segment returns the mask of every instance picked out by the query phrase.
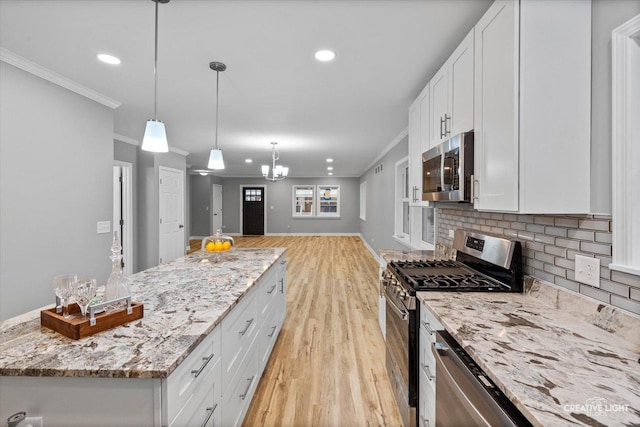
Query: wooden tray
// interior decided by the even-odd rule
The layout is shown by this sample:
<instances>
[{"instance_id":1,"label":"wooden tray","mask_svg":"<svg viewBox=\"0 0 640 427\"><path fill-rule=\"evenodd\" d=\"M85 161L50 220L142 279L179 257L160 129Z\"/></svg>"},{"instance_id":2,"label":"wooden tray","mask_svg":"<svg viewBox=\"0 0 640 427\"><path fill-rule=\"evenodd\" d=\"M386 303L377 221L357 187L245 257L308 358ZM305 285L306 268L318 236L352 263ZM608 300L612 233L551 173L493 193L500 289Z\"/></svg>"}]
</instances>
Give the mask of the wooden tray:
<instances>
[{"instance_id":1,"label":"wooden tray","mask_svg":"<svg viewBox=\"0 0 640 427\"><path fill-rule=\"evenodd\" d=\"M131 302L132 314L127 314L126 308L108 313L105 312L95 315L96 323L94 326L90 326L89 315L85 319L81 314L81 310L77 303L69 304L69 311L73 316L68 319L64 318L61 313L56 313L56 307L41 311L41 325L51 329L73 339L80 339L115 327L143 317L143 303Z\"/></svg>"}]
</instances>

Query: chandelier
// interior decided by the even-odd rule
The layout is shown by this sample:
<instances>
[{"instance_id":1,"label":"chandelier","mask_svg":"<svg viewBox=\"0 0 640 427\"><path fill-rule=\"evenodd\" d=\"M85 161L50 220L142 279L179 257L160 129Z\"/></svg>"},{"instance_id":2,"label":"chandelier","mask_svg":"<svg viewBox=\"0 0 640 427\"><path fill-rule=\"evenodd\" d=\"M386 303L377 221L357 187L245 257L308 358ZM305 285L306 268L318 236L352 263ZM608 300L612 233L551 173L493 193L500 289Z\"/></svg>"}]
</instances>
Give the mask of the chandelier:
<instances>
[{"instance_id":1,"label":"chandelier","mask_svg":"<svg viewBox=\"0 0 640 427\"><path fill-rule=\"evenodd\" d=\"M276 149L277 142L271 142L272 146L272 167L271 171L273 176L269 176L269 165L262 165L262 174L265 179L273 182L285 179L288 175L289 168L281 165L276 165L276 161L279 160L279 153Z\"/></svg>"}]
</instances>

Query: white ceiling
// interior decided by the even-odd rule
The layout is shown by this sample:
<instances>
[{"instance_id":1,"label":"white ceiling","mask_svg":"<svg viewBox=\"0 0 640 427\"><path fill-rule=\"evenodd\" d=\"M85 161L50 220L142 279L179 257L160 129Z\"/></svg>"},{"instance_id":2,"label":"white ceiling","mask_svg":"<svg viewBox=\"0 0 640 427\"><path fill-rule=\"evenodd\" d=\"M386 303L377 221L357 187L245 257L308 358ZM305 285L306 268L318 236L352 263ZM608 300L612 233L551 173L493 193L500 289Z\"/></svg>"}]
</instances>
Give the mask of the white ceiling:
<instances>
[{"instance_id":1,"label":"white ceiling","mask_svg":"<svg viewBox=\"0 0 640 427\"><path fill-rule=\"evenodd\" d=\"M187 163L195 169L205 168L214 141L215 127L215 72L209 69L209 61L225 62L228 71L220 73L219 102L219 145L224 154L226 169L217 175L228 177L260 176L260 164L271 164L270 141L277 141L282 164L290 167L290 177L326 177L326 157L334 158L334 177L360 177L407 126L407 109L414 98L493 1L487 0L364 1L174 0L159 6L158 119L165 122L170 146L189 152ZM153 117L154 2L150 0L0 0L0 46L122 103L115 111L115 133L141 142L146 120ZM332 63L318 63L313 53L322 47L334 50L337 56ZM102 51L122 58L121 66L108 66L97 61L95 55ZM245 158L253 158L253 165L245 165Z\"/></svg>"}]
</instances>

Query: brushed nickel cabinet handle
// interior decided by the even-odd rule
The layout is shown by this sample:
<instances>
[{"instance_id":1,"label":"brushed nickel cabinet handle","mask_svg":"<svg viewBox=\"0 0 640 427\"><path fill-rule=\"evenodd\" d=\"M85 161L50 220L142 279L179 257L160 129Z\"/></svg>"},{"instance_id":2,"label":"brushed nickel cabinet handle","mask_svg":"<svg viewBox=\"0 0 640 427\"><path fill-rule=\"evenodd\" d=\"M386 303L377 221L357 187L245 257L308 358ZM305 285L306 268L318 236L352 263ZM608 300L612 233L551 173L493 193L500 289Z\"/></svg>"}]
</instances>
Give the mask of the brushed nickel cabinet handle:
<instances>
[{"instance_id":1,"label":"brushed nickel cabinet handle","mask_svg":"<svg viewBox=\"0 0 640 427\"><path fill-rule=\"evenodd\" d=\"M254 318L250 318L252 319L246 321L247 323L247 324L246 328L242 331L238 332L241 334L239 335L245 335L246 331L247 332L251 325L254 320Z\"/></svg>"},{"instance_id":2,"label":"brushed nickel cabinet handle","mask_svg":"<svg viewBox=\"0 0 640 427\"><path fill-rule=\"evenodd\" d=\"M203 370L214 356L214 353L211 354L211 355L207 357L203 357L202 359L204 362L200 368L196 370L192 370L191 373L195 375L193 376L196 378L201 374Z\"/></svg>"}]
</instances>

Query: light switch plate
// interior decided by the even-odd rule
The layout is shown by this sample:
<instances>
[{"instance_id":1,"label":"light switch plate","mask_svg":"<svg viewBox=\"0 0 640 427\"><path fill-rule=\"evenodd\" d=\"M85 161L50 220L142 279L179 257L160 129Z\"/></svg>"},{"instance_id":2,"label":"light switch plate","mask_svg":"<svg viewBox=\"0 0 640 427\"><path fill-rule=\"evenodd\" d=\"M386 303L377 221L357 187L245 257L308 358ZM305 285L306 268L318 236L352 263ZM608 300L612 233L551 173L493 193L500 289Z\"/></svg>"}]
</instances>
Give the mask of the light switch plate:
<instances>
[{"instance_id":1,"label":"light switch plate","mask_svg":"<svg viewBox=\"0 0 640 427\"><path fill-rule=\"evenodd\" d=\"M98 221L97 224L97 234L99 234L110 233L111 229L110 227L111 225L110 221Z\"/></svg>"},{"instance_id":2,"label":"light switch plate","mask_svg":"<svg viewBox=\"0 0 640 427\"><path fill-rule=\"evenodd\" d=\"M448 232L449 238L454 238L454 230L450 229L449 230Z\"/></svg>"},{"instance_id":3,"label":"light switch plate","mask_svg":"<svg viewBox=\"0 0 640 427\"><path fill-rule=\"evenodd\" d=\"M600 260L596 258L582 256L577 254L575 257L575 280L598 288L600 287Z\"/></svg>"}]
</instances>

